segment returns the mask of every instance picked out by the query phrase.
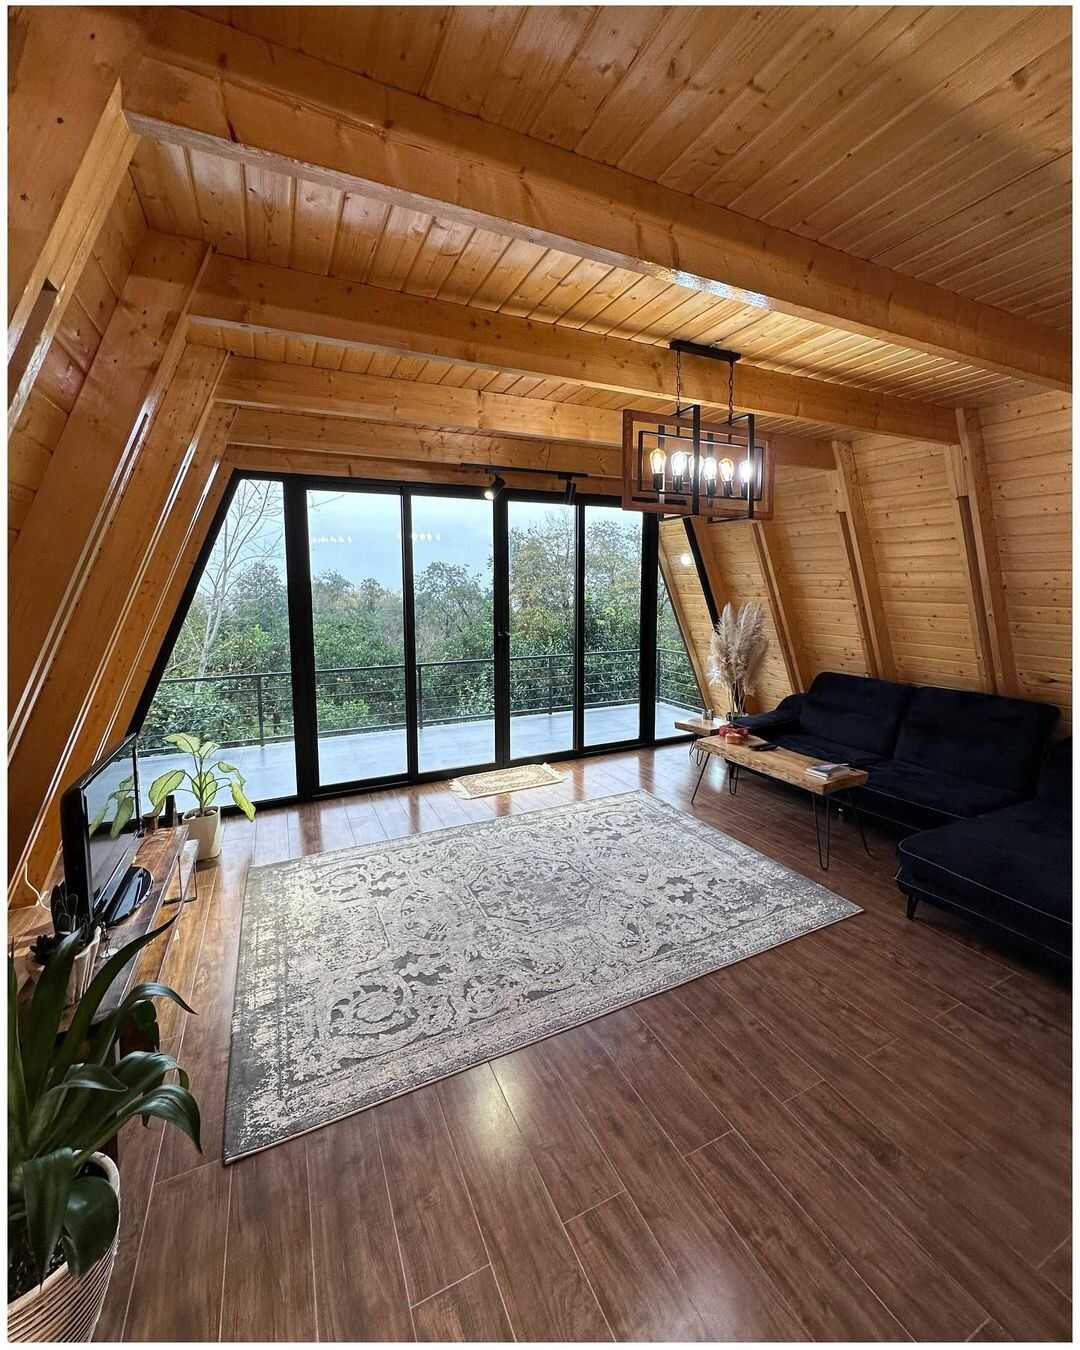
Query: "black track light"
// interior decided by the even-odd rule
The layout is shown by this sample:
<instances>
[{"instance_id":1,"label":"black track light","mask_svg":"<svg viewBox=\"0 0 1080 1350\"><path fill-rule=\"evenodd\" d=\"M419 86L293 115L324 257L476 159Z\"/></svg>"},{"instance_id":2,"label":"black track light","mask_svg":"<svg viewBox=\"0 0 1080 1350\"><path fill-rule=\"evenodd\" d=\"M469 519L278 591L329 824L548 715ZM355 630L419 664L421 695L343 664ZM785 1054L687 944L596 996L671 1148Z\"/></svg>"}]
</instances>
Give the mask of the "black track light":
<instances>
[{"instance_id":1,"label":"black track light","mask_svg":"<svg viewBox=\"0 0 1080 1350\"><path fill-rule=\"evenodd\" d=\"M505 482L501 475L495 474L490 486L484 490L484 498L490 501L495 501L500 494L505 490Z\"/></svg>"}]
</instances>

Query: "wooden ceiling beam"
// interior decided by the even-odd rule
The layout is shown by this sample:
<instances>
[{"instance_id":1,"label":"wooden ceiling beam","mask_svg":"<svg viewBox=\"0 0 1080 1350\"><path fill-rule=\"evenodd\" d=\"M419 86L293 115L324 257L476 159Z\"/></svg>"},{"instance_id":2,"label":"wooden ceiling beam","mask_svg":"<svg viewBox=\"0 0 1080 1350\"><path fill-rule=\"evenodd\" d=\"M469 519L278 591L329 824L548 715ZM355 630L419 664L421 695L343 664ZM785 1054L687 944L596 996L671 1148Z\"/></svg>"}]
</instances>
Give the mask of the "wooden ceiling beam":
<instances>
[{"instance_id":1,"label":"wooden ceiling beam","mask_svg":"<svg viewBox=\"0 0 1080 1350\"><path fill-rule=\"evenodd\" d=\"M384 423L401 423L441 430L597 447L620 448L622 441L622 417L620 411L558 401L495 393L231 356L218 388L217 399L254 411L300 414L337 420L352 418ZM831 444L815 438L765 432L764 436L780 463L801 467L830 469L834 466ZM277 424L278 434L291 434L287 424ZM319 428L307 427L302 435L319 435ZM325 433L343 434L328 426Z\"/></svg>"},{"instance_id":2,"label":"wooden ceiling beam","mask_svg":"<svg viewBox=\"0 0 1080 1350\"><path fill-rule=\"evenodd\" d=\"M601 335L370 286L217 255L208 266L193 307L192 318L207 324L408 356L419 356L477 367L565 381L634 398L673 399L677 384L675 354L661 346ZM740 361L735 369L734 398L738 409L858 430L949 443L957 438L953 411L839 384L768 370ZM690 354L682 358L682 387L685 400L724 409L728 395L728 365Z\"/></svg>"},{"instance_id":3,"label":"wooden ceiling beam","mask_svg":"<svg viewBox=\"0 0 1080 1350\"><path fill-rule=\"evenodd\" d=\"M206 245L151 233L145 239L56 447L10 556L9 655L9 746L17 740L21 723L32 709L117 511L155 415L183 352L187 309L206 256Z\"/></svg>"},{"instance_id":4,"label":"wooden ceiling beam","mask_svg":"<svg viewBox=\"0 0 1080 1350\"><path fill-rule=\"evenodd\" d=\"M232 444L269 448L455 464L501 465L551 469L553 473L574 472L617 480L621 474L620 451L582 444L477 435L366 421L240 409L229 436Z\"/></svg>"},{"instance_id":5,"label":"wooden ceiling beam","mask_svg":"<svg viewBox=\"0 0 1080 1350\"><path fill-rule=\"evenodd\" d=\"M162 13L155 56L145 58L125 94L125 112L137 133L525 239L617 267L861 334L1052 387L1071 387L1070 338L1005 312L555 147L174 8Z\"/></svg>"}]
</instances>

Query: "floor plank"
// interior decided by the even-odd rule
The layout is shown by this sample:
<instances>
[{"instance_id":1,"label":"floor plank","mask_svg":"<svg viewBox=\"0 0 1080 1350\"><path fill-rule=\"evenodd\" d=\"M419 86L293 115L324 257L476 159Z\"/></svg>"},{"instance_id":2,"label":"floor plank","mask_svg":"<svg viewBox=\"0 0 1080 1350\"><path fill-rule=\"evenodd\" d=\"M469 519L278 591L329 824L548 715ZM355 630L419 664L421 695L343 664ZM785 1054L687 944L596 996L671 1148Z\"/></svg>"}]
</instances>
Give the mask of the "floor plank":
<instances>
[{"instance_id":1,"label":"floor plank","mask_svg":"<svg viewBox=\"0 0 1080 1350\"><path fill-rule=\"evenodd\" d=\"M310 1341L318 1339L311 1251L311 1218L305 1140L295 1139L240 1161L228 1168L230 1196L221 1333L221 1340Z\"/></svg>"},{"instance_id":2,"label":"floor plank","mask_svg":"<svg viewBox=\"0 0 1080 1350\"><path fill-rule=\"evenodd\" d=\"M312 1209L312 1253L320 1338L329 1341L399 1341L412 1339L413 1330L397 1237L384 1172L375 1113L369 1110L305 1135Z\"/></svg>"},{"instance_id":3,"label":"floor plank","mask_svg":"<svg viewBox=\"0 0 1080 1350\"><path fill-rule=\"evenodd\" d=\"M512 1341L513 1335L495 1279L488 1265L465 1279L434 1295L413 1309L416 1329L416 1340L420 1342L483 1343Z\"/></svg>"},{"instance_id":4,"label":"floor plank","mask_svg":"<svg viewBox=\"0 0 1080 1350\"><path fill-rule=\"evenodd\" d=\"M376 1118L410 1302L417 1303L487 1264L487 1255L451 1145L435 1088L429 1086L378 1107Z\"/></svg>"},{"instance_id":5,"label":"floor plank","mask_svg":"<svg viewBox=\"0 0 1080 1350\"><path fill-rule=\"evenodd\" d=\"M623 1193L590 1209L567 1224L567 1230L577 1250L583 1267L617 1340L633 1342L679 1341L698 1342L708 1339L702 1322L688 1301L677 1277L634 1203Z\"/></svg>"},{"instance_id":6,"label":"floor plank","mask_svg":"<svg viewBox=\"0 0 1080 1350\"><path fill-rule=\"evenodd\" d=\"M221 1335L222 1292L229 1207L229 1175L217 1164L209 1164L154 1187L124 1331L124 1341L217 1341Z\"/></svg>"},{"instance_id":7,"label":"floor plank","mask_svg":"<svg viewBox=\"0 0 1080 1350\"><path fill-rule=\"evenodd\" d=\"M442 1082L438 1088L455 1149L474 1204L492 1266L516 1337L521 1340L603 1341L613 1339L542 1180L490 1067L483 1065Z\"/></svg>"},{"instance_id":8,"label":"floor plank","mask_svg":"<svg viewBox=\"0 0 1080 1350\"><path fill-rule=\"evenodd\" d=\"M492 1069L558 1213L564 1222L616 1195L622 1188L621 1182L578 1111L561 1090L561 1082L542 1058L520 1051L491 1062Z\"/></svg>"}]
</instances>

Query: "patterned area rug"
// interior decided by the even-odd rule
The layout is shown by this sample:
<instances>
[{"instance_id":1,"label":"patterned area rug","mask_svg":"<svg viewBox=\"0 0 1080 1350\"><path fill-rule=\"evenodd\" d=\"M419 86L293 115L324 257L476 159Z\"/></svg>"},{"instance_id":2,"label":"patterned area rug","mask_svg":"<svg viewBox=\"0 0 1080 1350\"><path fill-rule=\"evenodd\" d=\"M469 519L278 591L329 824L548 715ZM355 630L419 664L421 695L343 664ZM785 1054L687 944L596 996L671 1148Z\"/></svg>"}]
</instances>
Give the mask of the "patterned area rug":
<instances>
[{"instance_id":1,"label":"patterned area rug","mask_svg":"<svg viewBox=\"0 0 1080 1350\"><path fill-rule=\"evenodd\" d=\"M565 776L546 764L531 764L473 774L451 780L450 789L461 796L472 799L528 788L550 785L564 781Z\"/></svg>"},{"instance_id":2,"label":"patterned area rug","mask_svg":"<svg viewBox=\"0 0 1080 1350\"><path fill-rule=\"evenodd\" d=\"M225 1159L236 1159L860 912L856 905L644 792L632 792L252 869L249 879L242 926L225 1125Z\"/></svg>"}]
</instances>

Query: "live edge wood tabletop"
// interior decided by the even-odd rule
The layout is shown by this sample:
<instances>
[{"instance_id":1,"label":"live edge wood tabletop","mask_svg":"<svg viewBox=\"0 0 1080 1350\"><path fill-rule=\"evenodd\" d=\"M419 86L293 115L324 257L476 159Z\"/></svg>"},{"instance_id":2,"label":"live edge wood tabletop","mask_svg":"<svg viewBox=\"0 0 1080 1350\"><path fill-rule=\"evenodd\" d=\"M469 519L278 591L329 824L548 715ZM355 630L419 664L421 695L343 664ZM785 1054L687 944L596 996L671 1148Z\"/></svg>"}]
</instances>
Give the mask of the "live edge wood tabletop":
<instances>
[{"instance_id":1,"label":"live edge wood tabletop","mask_svg":"<svg viewBox=\"0 0 1080 1350\"><path fill-rule=\"evenodd\" d=\"M821 760L779 747L770 751L754 750L753 744L757 737L746 743L735 743L715 735L699 739L694 745L694 751L716 755L731 763L799 787L818 796L827 796L837 791L864 785L869 777L864 770L852 769L827 780L817 778L806 771Z\"/></svg>"},{"instance_id":2,"label":"live edge wood tabletop","mask_svg":"<svg viewBox=\"0 0 1080 1350\"><path fill-rule=\"evenodd\" d=\"M135 982L157 979L164 969L169 947L184 916L185 902L197 898L196 867L197 842L188 838L188 825L161 828L146 836L135 857L135 865L148 869L153 882L144 903L131 915L109 931L107 944L103 943L95 965L95 975L115 951L176 915L176 922L129 961L113 983L100 1006L95 1020L101 1020L117 1008ZM8 939L17 963L21 995L27 993L39 970L29 953L34 938L52 930L49 912L37 905L8 912Z\"/></svg>"}]
</instances>

